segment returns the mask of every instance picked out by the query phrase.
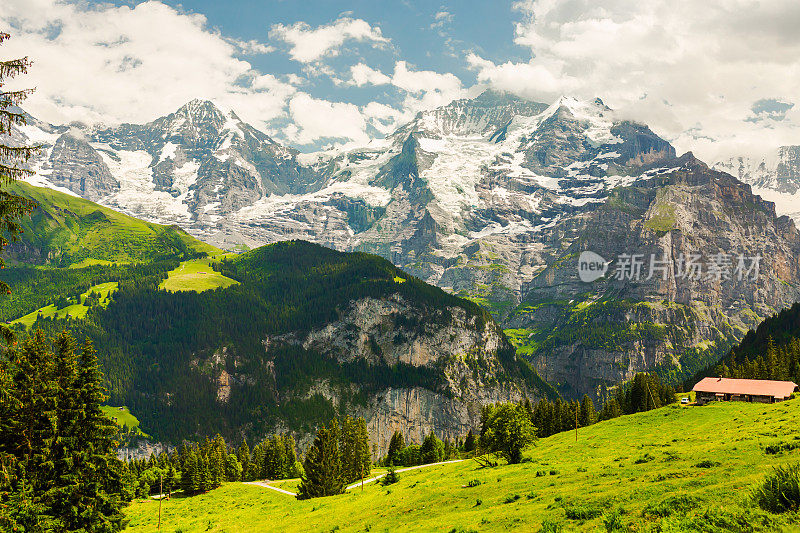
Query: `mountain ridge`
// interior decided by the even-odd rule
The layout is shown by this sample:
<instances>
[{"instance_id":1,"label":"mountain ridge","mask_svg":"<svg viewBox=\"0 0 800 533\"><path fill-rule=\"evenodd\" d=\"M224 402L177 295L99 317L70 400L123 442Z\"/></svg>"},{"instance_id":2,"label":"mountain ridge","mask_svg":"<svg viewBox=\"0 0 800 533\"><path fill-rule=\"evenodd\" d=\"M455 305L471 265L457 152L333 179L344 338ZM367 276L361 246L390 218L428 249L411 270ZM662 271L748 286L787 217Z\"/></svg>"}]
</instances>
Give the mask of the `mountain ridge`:
<instances>
[{"instance_id":1,"label":"mountain ridge","mask_svg":"<svg viewBox=\"0 0 800 533\"><path fill-rule=\"evenodd\" d=\"M101 201L128 211L179 224L192 233L227 249L242 242L251 246L292 239L309 240L339 250L376 253L421 279L486 306L510 332L516 344L546 375L554 366L563 391L601 395L603 387L666 362L670 368L664 373L677 379L695 366L720 355L744 332L729 326L732 310L712 311L706 349L684 365L669 346L625 345L633 354L619 370L612 348L619 349L615 336L653 318L652 314L622 316L578 370L560 355L548 363L539 353L540 325L553 322L548 312L562 317L567 330L574 313L566 306L540 305L534 313L527 313L533 288L542 293L542 281L560 265L575 264L567 252L597 227L597 219L610 207L648 243L653 237L692 242L694 229L669 224L676 202L663 202L646 193L627 206L629 192L669 188L669 177L694 156L677 156L674 148L645 125L620 118L599 99L585 101L565 96L548 105L489 91L471 100L460 100L420 114L389 136L361 148L350 148L303 156L277 145L263 133L249 149L247 128L225 126L234 119L202 100L147 125L104 130L91 142L122 186L120 191ZM712 229L704 245L722 247L746 241L744 231L730 212L734 204L748 214L753 206L768 207L732 183L728 188L751 200L742 206L739 197L716 194L718 186L696 164L690 174L706 180L705 185L679 184L679 196L693 208L682 215ZM790 304L781 286L798 287L794 258L781 268L791 275L762 280L756 293L765 295L760 303L750 302L752 316L763 318L772 309ZM787 228L791 221L762 218L754 234L775 236L777 246L792 249L796 236ZM179 135L192 108L211 137L196 145L196 134ZM543 301L585 302L586 287L567 283L572 293L545 297ZM692 301L703 302L716 290L710 284L690 290ZM568 333L554 352L563 354L580 348ZM615 246L608 238L594 246L601 255ZM672 301L678 294L666 294L666 301L691 308L698 303ZM722 216L709 216L704 210L712 204ZM143 153L140 136L155 144ZM631 291L638 303L647 304L640 291ZM756 318L752 318L735 324L746 330ZM259 166L256 155L273 162ZM275 189L285 181L296 188ZM616 237L636 247L625 235Z\"/></svg>"}]
</instances>

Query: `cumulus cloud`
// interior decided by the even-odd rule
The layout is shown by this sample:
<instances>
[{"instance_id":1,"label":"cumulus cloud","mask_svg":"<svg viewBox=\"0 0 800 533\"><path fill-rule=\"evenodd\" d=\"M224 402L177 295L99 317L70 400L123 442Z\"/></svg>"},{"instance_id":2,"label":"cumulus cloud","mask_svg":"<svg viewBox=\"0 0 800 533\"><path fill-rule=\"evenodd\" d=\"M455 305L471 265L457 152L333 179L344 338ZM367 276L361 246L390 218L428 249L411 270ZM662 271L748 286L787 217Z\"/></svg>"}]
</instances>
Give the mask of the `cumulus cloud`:
<instances>
[{"instance_id":1,"label":"cumulus cloud","mask_svg":"<svg viewBox=\"0 0 800 533\"><path fill-rule=\"evenodd\" d=\"M440 73L428 70L413 70L406 61L397 61L391 80L392 85L406 92L404 106L410 113L425 109L429 109L450 103L454 99L466 97L471 93L462 86L461 80L456 76L450 73Z\"/></svg>"},{"instance_id":2,"label":"cumulus cloud","mask_svg":"<svg viewBox=\"0 0 800 533\"><path fill-rule=\"evenodd\" d=\"M798 106L788 108L785 119L774 125L773 135L762 136L763 127L747 118L753 116L753 104L767 97L792 105L798 102L797 81L800 77L800 40L796 29L800 23L800 4L794 0L709 0L701 3L688 0L656 0L634 3L623 0L525 0L516 4L523 17L516 27L515 43L531 50L530 61L495 63L472 53L466 60L476 72L479 80L518 94L547 102L564 93L585 97L601 96L609 105L652 125L658 132L673 139L679 149L692 149L711 160L748 143L757 151L766 149L765 143L781 138L783 143L798 142L798 123L790 119Z\"/></svg>"},{"instance_id":3,"label":"cumulus cloud","mask_svg":"<svg viewBox=\"0 0 800 533\"><path fill-rule=\"evenodd\" d=\"M372 26L364 20L342 17L330 24L313 28L305 22L300 22L290 25L277 24L272 26L269 34L272 39L282 41L290 45L289 53L292 59L304 63L319 61L323 58L338 55L342 46L346 41L351 40L371 43L375 46L383 46L389 44L389 40L383 36L380 27Z\"/></svg>"},{"instance_id":4,"label":"cumulus cloud","mask_svg":"<svg viewBox=\"0 0 800 533\"><path fill-rule=\"evenodd\" d=\"M363 114L367 119L369 124L381 134L386 135L391 133L396 130L403 120L410 118L407 113L387 105L376 102L371 102L363 107Z\"/></svg>"},{"instance_id":5,"label":"cumulus cloud","mask_svg":"<svg viewBox=\"0 0 800 533\"><path fill-rule=\"evenodd\" d=\"M358 143L368 143L369 137L366 132L367 124L359 108L355 105L348 103L329 101L315 98L305 93L299 93L291 99L289 106L292 125L288 132L292 140L302 145L312 143L322 139L334 141L354 141Z\"/></svg>"},{"instance_id":6,"label":"cumulus cloud","mask_svg":"<svg viewBox=\"0 0 800 533\"><path fill-rule=\"evenodd\" d=\"M351 67L351 78L350 83L357 86L372 85L383 85L391 82L391 78L379 70L374 69L363 63L359 63Z\"/></svg>"},{"instance_id":7,"label":"cumulus cloud","mask_svg":"<svg viewBox=\"0 0 800 533\"><path fill-rule=\"evenodd\" d=\"M226 38L208 27L204 16L180 11L156 1L143 2L133 7L104 4L92 7L82 3L73 4L54 0L6 0L0 6L0 25L10 31L12 38L0 48L4 57L29 56L34 63L28 74L17 81L20 86L36 86L36 90L25 106L40 118L56 123L72 122L143 122L173 111L179 106L196 97L211 99L223 106L236 109L242 118L264 128L274 118L284 116L287 99L295 92L292 81L256 73L248 62L237 57L239 52L264 53L269 49L254 41L245 43Z\"/></svg>"}]
</instances>

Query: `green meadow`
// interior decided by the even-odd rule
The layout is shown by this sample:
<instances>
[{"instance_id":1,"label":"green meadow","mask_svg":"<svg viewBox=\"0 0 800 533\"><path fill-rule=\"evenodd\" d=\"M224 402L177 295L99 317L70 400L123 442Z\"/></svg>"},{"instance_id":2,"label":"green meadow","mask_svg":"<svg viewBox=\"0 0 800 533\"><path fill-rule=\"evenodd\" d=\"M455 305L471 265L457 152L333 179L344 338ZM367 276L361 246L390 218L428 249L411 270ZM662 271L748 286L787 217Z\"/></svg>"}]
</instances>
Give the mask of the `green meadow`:
<instances>
[{"instance_id":1,"label":"green meadow","mask_svg":"<svg viewBox=\"0 0 800 533\"><path fill-rule=\"evenodd\" d=\"M171 292L182 291L191 291L200 292L211 289L220 288L224 288L238 283L238 282L215 271L211 268L209 258L191 260L182 262L176 269L169 272L167 279L162 282L159 288L167 290Z\"/></svg>"},{"instance_id":2,"label":"green meadow","mask_svg":"<svg viewBox=\"0 0 800 533\"><path fill-rule=\"evenodd\" d=\"M197 240L175 226L164 226L143 221L83 199L50 189L32 186L22 181L9 186L10 191L35 201L38 205L32 214L20 221L24 231L21 238L28 248L38 250L41 257L54 256L53 264L61 266L148 262L158 258L172 257L185 252L204 252L210 255L220 253L219 249Z\"/></svg>"},{"instance_id":3,"label":"green meadow","mask_svg":"<svg viewBox=\"0 0 800 533\"><path fill-rule=\"evenodd\" d=\"M11 324L21 324L28 328L34 324L40 314L44 318L84 318L90 308L83 304L92 291L100 295L100 305L104 307L108 305L110 296L118 287L118 282L109 282L96 285L92 287L87 291L81 294L79 304L74 304L58 310L53 304L38 309L11 322Z\"/></svg>"},{"instance_id":4,"label":"green meadow","mask_svg":"<svg viewBox=\"0 0 800 533\"><path fill-rule=\"evenodd\" d=\"M205 494L189 498L175 497L162 503L162 531L176 532L325 531L649 531L672 532L705 531L800 531L798 514L774 515L761 510L752 502L751 491L776 466L800 460L800 398L780 404L719 403L701 407L676 405L602 422L578 431L563 433L541 440L526 452L524 463L482 469L474 460L404 472L398 483L386 487L373 483L340 496L302 501L259 486L231 483ZM131 532L155 531L158 518L158 501L135 501L126 511ZM289 480L278 485L291 491L297 480Z\"/></svg>"},{"instance_id":5,"label":"green meadow","mask_svg":"<svg viewBox=\"0 0 800 533\"><path fill-rule=\"evenodd\" d=\"M146 435L139 427L140 425L139 420L130 411L127 406L120 407L110 406L101 406L101 409L105 415L119 426L125 426L131 429L135 429L138 434Z\"/></svg>"}]
</instances>

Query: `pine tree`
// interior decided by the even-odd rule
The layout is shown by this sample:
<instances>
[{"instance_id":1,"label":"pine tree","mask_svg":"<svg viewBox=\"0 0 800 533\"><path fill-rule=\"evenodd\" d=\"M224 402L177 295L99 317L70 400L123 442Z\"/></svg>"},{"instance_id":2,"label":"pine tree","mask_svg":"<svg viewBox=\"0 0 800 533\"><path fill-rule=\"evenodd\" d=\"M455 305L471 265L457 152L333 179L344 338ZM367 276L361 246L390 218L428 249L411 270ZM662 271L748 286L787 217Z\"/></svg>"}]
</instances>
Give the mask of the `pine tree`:
<instances>
[{"instance_id":1,"label":"pine tree","mask_svg":"<svg viewBox=\"0 0 800 533\"><path fill-rule=\"evenodd\" d=\"M584 395L581 401L580 408L579 424L584 427L594 424L596 421L596 415L594 405L591 399L588 395Z\"/></svg>"},{"instance_id":2,"label":"pine tree","mask_svg":"<svg viewBox=\"0 0 800 533\"><path fill-rule=\"evenodd\" d=\"M7 498L20 511L35 509L39 516L37 523L25 525L25 530L38 531L43 525L59 531L118 531L121 527L122 485L122 466L115 456L116 443L112 440L117 431L116 426L104 416L99 406L105 401L96 355L90 343L85 344L79 357L76 352L76 344L69 334L63 333L54 341L55 353L51 350L50 341L38 330L17 349L12 350L3 364L5 387L0 399L0 410L3 414L0 429L0 460L8 464L15 477Z\"/></svg>"},{"instance_id":3,"label":"pine tree","mask_svg":"<svg viewBox=\"0 0 800 533\"><path fill-rule=\"evenodd\" d=\"M470 429L468 433L464 442L464 452L470 452L475 450L476 444L476 439L471 429Z\"/></svg>"},{"instance_id":4,"label":"pine tree","mask_svg":"<svg viewBox=\"0 0 800 533\"><path fill-rule=\"evenodd\" d=\"M600 416L600 420L609 420L618 417L622 415L622 411L618 401L616 398L611 398L606 401L602 408Z\"/></svg>"},{"instance_id":5,"label":"pine tree","mask_svg":"<svg viewBox=\"0 0 800 533\"><path fill-rule=\"evenodd\" d=\"M54 369L53 357L43 332L37 331L18 348L10 351L6 367L9 388L5 391L0 411L0 455L11 457L25 475L26 486L38 499L46 489L51 476L50 461L51 448L55 439L56 419L56 395L57 387L53 380Z\"/></svg>"},{"instance_id":6,"label":"pine tree","mask_svg":"<svg viewBox=\"0 0 800 533\"><path fill-rule=\"evenodd\" d=\"M51 486L47 492L46 497L53 509L55 515L71 514L73 510L75 493L81 482L80 473L76 467L82 445L78 440L78 428L83 416L83 406L78 403L78 396L80 392L77 388L78 361L77 346L72 336L63 331L57 338L55 344L55 357L56 411L57 428L51 454L53 467ZM64 524L65 529L74 529L74 524Z\"/></svg>"},{"instance_id":7,"label":"pine tree","mask_svg":"<svg viewBox=\"0 0 800 533\"><path fill-rule=\"evenodd\" d=\"M22 231L19 219L32 210L37 204L2 188L32 172L24 168L25 163L37 152L38 147L22 146L11 146L1 141L8 138L14 125L25 125L25 116L12 106L18 106L33 91L29 90L20 90L4 91L8 79L27 72L31 62L26 58L0 61L0 253L9 243L9 239L15 240ZM6 325L0 323L0 336L8 343L12 342L13 334ZM10 294L10 287L4 282L0 281L0 294ZM9 34L0 32L0 44L9 39ZM0 269L6 265L0 256Z\"/></svg>"},{"instance_id":8,"label":"pine tree","mask_svg":"<svg viewBox=\"0 0 800 533\"><path fill-rule=\"evenodd\" d=\"M350 483L359 477L360 467L360 462L357 457L355 424L353 419L347 416L342 421L339 436L339 451L341 459L341 464L342 476L344 483Z\"/></svg>"},{"instance_id":9,"label":"pine tree","mask_svg":"<svg viewBox=\"0 0 800 533\"><path fill-rule=\"evenodd\" d=\"M193 450L187 446L184 456L183 467L181 473L181 488L185 494L191 494L197 491L198 467L197 458Z\"/></svg>"},{"instance_id":10,"label":"pine tree","mask_svg":"<svg viewBox=\"0 0 800 533\"><path fill-rule=\"evenodd\" d=\"M211 488L220 487L225 478L226 445L222 436L217 434L211 444L209 452L209 466L211 478Z\"/></svg>"},{"instance_id":11,"label":"pine tree","mask_svg":"<svg viewBox=\"0 0 800 533\"><path fill-rule=\"evenodd\" d=\"M304 463L304 471L298 491L297 498L304 499L341 494L344 490L344 485L341 474L341 465L338 447L339 429L336 420L332 420L328 427L323 426L318 429L316 437L312 445L307 451Z\"/></svg>"},{"instance_id":12,"label":"pine tree","mask_svg":"<svg viewBox=\"0 0 800 533\"><path fill-rule=\"evenodd\" d=\"M357 471L358 478L364 478L368 477L371 471L371 467L372 463L370 454L369 437L365 419L361 417L356 420L356 457L359 464L358 473Z\"/></svg>"},{"instance_id":13,"label":"pine tree","mask_svg":"<svg viewBox=\"0 0 800 533\"><path fill-rule=\"evenodd\" d=\"M241 445L237 453L238 459L242 467L242 472L241 477L242 481L251 481L253 478L250 477L250 450L248 444L246 440L244 440Z\"/></svg>"},{"instance_id":14,"label":"pine tree","mask_svg":"<svg viewBox=\"0 0 800 533\"><path fill-rule=\"evenodd\" d=\"M296 470L297 457L295 448L296 444L294 439L290 434L285 435L283 440L284 444L284 454L286 462L286 467L282 477L289 478L297 477L300 474Z\"/></svg>"},{"instance_id":15,"label":"pine tree","mask_svg":"<svg viewBox=\"0 0 800 533\"><path fill-rule=\"evenodd\" d=\"M116 457L116 425L106 417L100 408L107 398L95 349L90 340L86 340L82 348L76 383L76 387L78 391L77 402L83 410L82 416L77 425L75 435L75 442L82 443L76 456L75 467L79 481L70 498L74 508L80 510L79 514L73 516L68 531L117 531L122 529L122 502L120 496L122 490L121 463Z\"/></svg>"},{"instance_id":16,"label":"pine tree","mask_svg":"<svg viewBox=\"0 0 800 533\"><path fill-rule=\"evenodd\" d=\"M444 454L444 445L432 431L423 441L421 448L422 461L426 464L441 462Z\"/></svg>"},{"instance_id":17,"label":"pine tree","mask_svg":"<svg viewBox=\"0 0 800 533\"><path fill-rule=\"evenodd\" d=\"M249 472L249 480L265 479L267 477L264 472L264 442L255 446L253 450Z\"/></svg>"},{"instance_id":18,"label":"pine tree","mask_svg":"<svg viewBox=\"0 0 800 533\"><path fill-rule=\"evenodd\" d=\"M389 465L396 464L398 459L399 455L403 450L406 447L403 435L399 431L395 430L391 438L387 453L387 462Z\"/></svg>"}]
</instances>

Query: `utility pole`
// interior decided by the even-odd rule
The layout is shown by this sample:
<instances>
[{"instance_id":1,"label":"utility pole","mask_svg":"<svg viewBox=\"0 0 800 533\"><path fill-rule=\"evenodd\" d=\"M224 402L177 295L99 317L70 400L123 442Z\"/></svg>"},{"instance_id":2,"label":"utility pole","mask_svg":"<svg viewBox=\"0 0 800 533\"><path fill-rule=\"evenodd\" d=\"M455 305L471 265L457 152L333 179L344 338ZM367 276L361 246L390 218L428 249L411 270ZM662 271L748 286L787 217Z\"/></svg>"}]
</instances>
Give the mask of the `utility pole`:
<instances>
[{"instance_id":1,"label":"utility pole","mask_svg":"<svg viewBox=\"0 0 800 533\"><path fill-rule=\"evenodd\" d=\"M649 374L645 373L646 378L645 379L646 388L652 402L653 408L654 409L656 408L656 404L653 396L651 391L649 387Z\"/></svg>"},{"instance_id":2,"label":"utility pole","mask_svg":"<svg viewBox=\"0 0 800 533\"><path fill-rule=\"evenodd\" d=\"M161 518L161 509L163 497L163 474L159 474L160 481L159 502L159 508L158 525L158 529L160 532Z\"/></svg>"}]
</instances>

